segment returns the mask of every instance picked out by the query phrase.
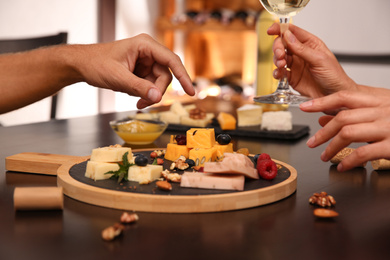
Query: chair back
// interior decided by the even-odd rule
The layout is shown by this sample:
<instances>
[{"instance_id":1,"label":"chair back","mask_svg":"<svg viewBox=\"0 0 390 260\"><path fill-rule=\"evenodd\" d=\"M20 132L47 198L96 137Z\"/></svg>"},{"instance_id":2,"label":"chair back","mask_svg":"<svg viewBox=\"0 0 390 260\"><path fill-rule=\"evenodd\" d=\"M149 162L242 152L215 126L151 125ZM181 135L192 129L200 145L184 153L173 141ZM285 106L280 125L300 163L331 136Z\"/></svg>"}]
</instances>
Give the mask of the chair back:
<instances>
[{"instance_id":1,"label":"chair back","mask_svg":"<svg viewBox=\"0 0 390 260\"><path fill-rule=\"evenodd\" d=\"M17 39L0 39L0 54L5 53L11 53L25 51L35 49L41 47L62 44L67 44L67 33L61 32L60 34L40 37L31 38Z\"/></svg>"}]
</instances>

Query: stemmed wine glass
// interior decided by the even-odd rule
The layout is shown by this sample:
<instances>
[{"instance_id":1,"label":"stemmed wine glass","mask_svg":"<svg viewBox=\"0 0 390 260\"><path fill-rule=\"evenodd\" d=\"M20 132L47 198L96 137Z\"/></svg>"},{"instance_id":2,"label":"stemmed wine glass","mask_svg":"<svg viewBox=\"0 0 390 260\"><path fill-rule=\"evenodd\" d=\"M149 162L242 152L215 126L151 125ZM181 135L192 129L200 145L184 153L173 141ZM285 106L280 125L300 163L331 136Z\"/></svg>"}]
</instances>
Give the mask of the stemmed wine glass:
<instances>
[{"instance_id":1,"label":"stemmed wine glass","mask_svg":"<svg viewBox=\"0 0 390 260\"><path fill-rule=\"evenodd\" d=\"M279 18L280 23L281 37L288 28L290 17L294 16L306 6L310 0L260 0L261 3L268 12L275 15ZM299 104L306 101L310 100L312 98L307 97L294 93L290 87L287 77L287 64L283 71L283 77L279 81L277 88L275 92L269 95L253 97L255 102L273 104Z\"/></svg>"}]
</instances>

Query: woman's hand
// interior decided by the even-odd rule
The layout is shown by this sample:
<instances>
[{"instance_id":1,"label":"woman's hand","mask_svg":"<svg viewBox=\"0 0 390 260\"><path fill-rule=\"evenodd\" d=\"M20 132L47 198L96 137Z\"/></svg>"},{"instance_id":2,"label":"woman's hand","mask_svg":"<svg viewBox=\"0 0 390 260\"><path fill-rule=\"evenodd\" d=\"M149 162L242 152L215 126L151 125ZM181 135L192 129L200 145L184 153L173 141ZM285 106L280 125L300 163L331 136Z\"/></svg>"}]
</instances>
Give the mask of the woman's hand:
<instances>
[{"instance_id":1,"label":"woman's hand","mask_svg":"<svg viewBox=\"0 0 390 260\"><path fill-rule=\"evenodd\" d=\"M379 92L386 95L379 96L373 91L369 93L365 91L341 91L331 95L309 101L300 105L301 110L308 112L320 112L330 110L337 110L342 109L337 115L333 116L328 115L322 116L319 120L320 125L324 127L308 140L307 144L311 149L331 140L321 156L322 161L328 161L342 149L348 146L352 143L368 143L359 147L350 155L342 160L338 167L338 171L345 171L361 165L366 162L377 159L390 159L390 106L389 102L390 90L379 89Z\"/></svg>"},{"instance_id":2,"label":"woman's hand","mask_svg":"<svg viewBox=\"0 0 390 260\"><path fill-rule=\"evenodd\" d=\"M324 96L342 90L353 90L357 85L348 77L333 54L319 38L300 28L291 24L283 36L283 42L281 37L276 38L273 45L274 57L274 62L277 67L274 73L274 77L279 80L282 76L283 70L287 60L287 66L289 69L287 73L290 85L303 95L315 98ZM280 27L278 23L274 23L268 30L268 34L273 35L279 35L280 31ZM284 49L287 48L287 55Z\"/></svg>"}]
</instances>

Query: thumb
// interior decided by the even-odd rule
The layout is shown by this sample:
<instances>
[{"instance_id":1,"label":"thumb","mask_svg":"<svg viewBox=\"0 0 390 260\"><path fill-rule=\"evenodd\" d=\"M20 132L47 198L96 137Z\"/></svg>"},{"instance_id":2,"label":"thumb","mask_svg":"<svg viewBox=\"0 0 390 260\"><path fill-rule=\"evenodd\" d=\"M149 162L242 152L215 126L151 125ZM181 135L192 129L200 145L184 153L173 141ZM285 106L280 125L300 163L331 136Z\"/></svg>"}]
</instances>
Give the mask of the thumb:
<instances>
[{"instance_id":1,"label":"thumb","mask_svg":"<svg viewBox=\"0 0 390 260\"><path fill-rule=\"evenodd\" d=\"M132 93L136 96L137 96L151 104L160 102L161 101L162 95L161 91L151 82L147 80L140 78L135 75L131 73L130 72L129 77L127 80L130 84L131 91L128 92Z\"/></svg>"}]
</instances>

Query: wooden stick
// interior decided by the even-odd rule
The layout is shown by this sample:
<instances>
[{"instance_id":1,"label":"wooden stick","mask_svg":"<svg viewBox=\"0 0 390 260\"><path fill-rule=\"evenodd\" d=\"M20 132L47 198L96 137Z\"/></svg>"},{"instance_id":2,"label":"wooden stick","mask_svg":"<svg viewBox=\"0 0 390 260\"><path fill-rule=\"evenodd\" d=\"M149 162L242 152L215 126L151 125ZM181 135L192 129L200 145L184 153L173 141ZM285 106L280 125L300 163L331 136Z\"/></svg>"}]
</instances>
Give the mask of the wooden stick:
<instances>
[{"instance_id":1,"label":"wooden stick","mask_svg":"<svg viewBox=\"0 0 390 260\"><path fill-rule=\"evenodd\" d=\"M63 191L62 187L16 187L14 191L14 206L15 210L63 210Z\"/></svg>"}]
</instances>

